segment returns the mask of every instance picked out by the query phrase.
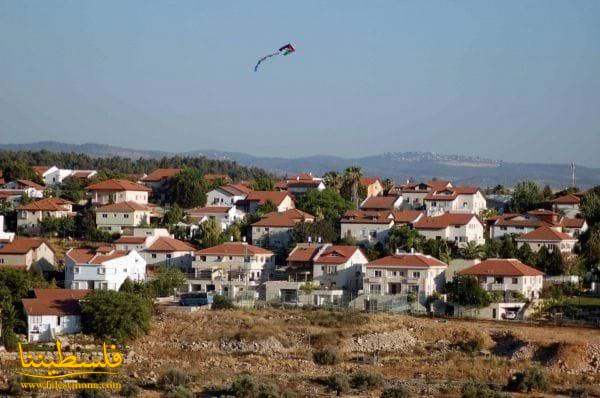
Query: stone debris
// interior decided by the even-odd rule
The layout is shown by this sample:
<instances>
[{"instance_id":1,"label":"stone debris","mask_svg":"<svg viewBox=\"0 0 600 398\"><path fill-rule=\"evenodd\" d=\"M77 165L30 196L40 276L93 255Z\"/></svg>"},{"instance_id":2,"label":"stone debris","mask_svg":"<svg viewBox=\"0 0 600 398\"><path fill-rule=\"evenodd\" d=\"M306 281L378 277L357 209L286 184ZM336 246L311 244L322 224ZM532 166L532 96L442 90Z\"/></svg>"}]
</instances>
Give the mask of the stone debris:
<instances>
[{"instance_id":1,"label":"stone debris","mask_svg":"<svg viewBox=\"0 0 600 398\"><path fill-rule=\"evenodd\" d=\"M363 353L386 352L409 352L416 346L418 342L416 338L406 330L399 330L387 333L374 333L356 336L346 340L341 344L341 348L343 351Z\"/></svg>"}]
</instances>

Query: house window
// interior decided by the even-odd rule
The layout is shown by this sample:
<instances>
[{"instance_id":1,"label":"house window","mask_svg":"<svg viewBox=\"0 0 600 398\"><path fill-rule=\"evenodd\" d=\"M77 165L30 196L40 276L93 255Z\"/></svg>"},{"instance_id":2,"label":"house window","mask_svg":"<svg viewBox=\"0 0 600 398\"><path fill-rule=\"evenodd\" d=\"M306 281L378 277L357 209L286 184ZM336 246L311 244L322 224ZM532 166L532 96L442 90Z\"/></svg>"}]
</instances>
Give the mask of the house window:
<instances>
[{"instance_id":1,"label":"house window","mask_svg":"<svg viewBox=\"0 0 600 398\"><path fill-rule=\"evenodd\" d=\"M4 259L0 258L0 264L4 264Z\"/></svg>"},{"instance_id":2,"label":"house window","mask_svg":"<svg viewBox=\"0 0 600 398\"><path fill-rule=\"evenodd\" d=\"M31 323L38 324L42 323L42 317L40 316L32 316L30 317Z\"/></svg>"},{"instance_id":3,"label":"house window","mask_svg":"<svg viewBox=\"0 0 600 398\"><path fill-rule=\"evenodd\" d=\"M129 214L124 214L124 218L126 219L129 218Z\"/></svg>"},{"instance_id":4,"label":"house window","mask_svg":"<svg viewBox=\"0 0 600 398\"><path fill-rule=\"evenodd\" d=\"M372 230L371 232L370 230L370 235L372 238L376 238L377 236L377 232L376 230Z\"/></svg>"},{"instance_id":5,"label":"house window","mask_svg":"<svg viewBox=\"0 0 600 398\"><path fill-rule=\"evenodd\" d=\"M420 276L420 272L415 271L413 272L412 273L412 277L415 278L420 278L421 274Z\"/></svg>"},{"instance_id":6,"label":"house window","mask_svg":"<svg viewBox=\"0 0 600 398\"><path fill-rule=\"evenodd\" d=\"M78 267L74 267L74 274L79 274L80 268Z\"/></svg>"},{"instance_id":7,"label":"house window","mask_svg":"<svg viewBox=\"0 0 600 398\"><path fill-rule=\"evenodd\" d=\"M151 256L154 260L155 259L157 258L157 254L156 253L152 253Z\"/></svg>"},{"instance_id":8,"label":"house window","mask_svg":"<svg viewBox=\"0 0 600 398\"><path fill-rule=\"evenodd\" d=\"M100 275L104 275L106 273L106 269L104 268L98 268L97 270L97 274Z\"/></svg>"},{"instance_id":9,"label":"house window","mask_svg":"<svg viewBox=\"0 0 600 398\"><path fill-rule=\"evenodd\" d=\"M498 284L502 284L503 282L503 277L495 277L495 283Z\"/></svg>"},{"instance_id":10,"label":"house window","mask_svg":"<svg viewBox=\"0 0 600 398\"><path fill-rule=\"evenodd\" d=\"M102 213L102 218L106 219L108 216L106 213Z\"/></svg>"},{"instance_id":11,"label":"house window","mask_svg":"<svg viewBox=\"0 0 600 398\"><path fill-rule=\"evenodd\" d=\"M61 317L59 316L57 316L57 325L60 326L61 324Z\"/></svg>"},{"instance_id":12,"label":"house window","mask_svg":"<svg viewBox=\"0 0 600 398\"><path fill-rule=\"evenodd\" d=\"M518 284L518 278L512 278L512 284Z\"/></svg>"},{"instance_id":13,"label":"house window","mask_svg":"<svg viewBox=\"0 0 600 398\"><path fill-rule=\"evenodd\" d=\"M417 285L411 285L410 288L411 291L417 294L419 293L419 286Z\"/></svg>"},{"instance_id":14,"label":"house window","mask_svg":"<svg viewBox=\"0 0 600 398\"><path fill-rule=\"evenodd\" d=\"M377 284L371 284L370 287L370 292L373 294L381 294L381 285Z\"/></svg>"},{"instance_id":15,"label":"house window","mask_svg":"<svg viewBox=\"0 0 600 398\"><path fill-rule=\"evenodd\" d=\"M375 270L374 272L374 276L377 277L381 277L382 275L382 271L380 270Z\"/></svg>"},{"instance_id":16,"label":"house window","mask_svg":"<svg viewBox=\"0 0 600 398\"><path fill-rule=\"evenodd\" d=\"M166 254L166 258L169 259L171 259L172 255L170 254Z\"/></svg>"}]
</instances>

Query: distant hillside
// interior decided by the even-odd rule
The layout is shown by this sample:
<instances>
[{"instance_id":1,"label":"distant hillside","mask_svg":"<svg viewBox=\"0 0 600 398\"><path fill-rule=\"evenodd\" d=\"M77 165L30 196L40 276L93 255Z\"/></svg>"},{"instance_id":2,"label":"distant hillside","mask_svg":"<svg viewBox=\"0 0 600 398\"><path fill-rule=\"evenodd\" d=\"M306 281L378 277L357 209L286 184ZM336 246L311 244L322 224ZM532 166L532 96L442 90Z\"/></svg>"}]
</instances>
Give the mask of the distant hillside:
<instances>
[{"instance_id":1,"label":"distant hillside","mask_svg":"<svg viewBox=\"0 0 600 398\"><path fill-rule=\"evenodd\" d=\"M352 165L360 166L365 174L390 178L398 182L408 179L422 180L434 177L451 180L457 183L478 185L483 187L501 184L510 186L521 180L530 179L542 184L548 184L556 188L560 188L570 185L571 170L568 164L513 163L460 155L444 155L426 152L413 152L389 153L373 156L354 158L345 158L327 155L318 155L299 158L260 157L242 153L211 150L198 150L179 154L186 156L203 156L214 159L235 161L241 165L259 167L281 175L302 171L310 171L319 175L331 170L341 170ZM170 152L138 150L98 144L73 145L56 142L39 142L27 144L1 144L0 150L27 150L31 151L44 150L55 152L71 152L84 153L94 157L106 157L115 156L154 159L175 154ZM583 189L600 184L600 169L577 166L576 171L577 185Z\"/></svg>"}]
</instances>

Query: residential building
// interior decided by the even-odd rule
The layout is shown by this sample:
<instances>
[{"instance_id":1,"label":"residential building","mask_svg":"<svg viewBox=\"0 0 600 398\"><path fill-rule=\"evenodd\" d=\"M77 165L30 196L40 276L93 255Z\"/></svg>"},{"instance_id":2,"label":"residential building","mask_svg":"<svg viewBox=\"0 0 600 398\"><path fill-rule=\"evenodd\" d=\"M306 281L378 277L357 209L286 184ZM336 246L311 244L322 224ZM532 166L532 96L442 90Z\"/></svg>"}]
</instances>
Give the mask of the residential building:
<instances>
[{"instance_id":1,"label":"residential building","mask_svg":"<svg viewBox=\"0 0 600 398\"><path fill-rule=\"evenodd\" d=\"M515 259L488 259L463 270L458 273L460 275L469 275L478 278L481 285L486 291L500 291L504 292L511 291L517 292L523 295L527 299L537 299L543 287L543 279L544 273Z\"/></svg>"},{"instance_id":2,"label":"residential building","mask_svg":"<svg viewBox=\"0 0 600 398\"><path fill-rule=\"evenodd\" d=\"M230 176L226 174L205 174L204 173L203 178L207 183L212 184L218 183L221 184L231 184L232 180Z\"/></svg>"},{"instance_id":3,"label":"residential building","mask_svg":"<svg viewBox=\"0 0 600 398\"><path fill-rule=\"evenodd\" d=\"M572 216L577 215L580 211L580 207L581 197L573 194L567 194L558 197L551 201L556 212L560 212L567 215Z\"/></svg>"},{"instance_id":4,"label":"residential building","mask_svg":"<svg viewBox=\"0 0 600 398\"><path fill-rule=\"evenodd\" d=\"M560 224L563 232L577 238L582 234L587 231L588 225L585 219L581 218L571 218L563 217Z\"/></svg>"},{"instance_id":5,"label":"residential building","mask_svg":"<svg viewBox=\"0 0 600 398\"><path fill-rule=\"evenodd\" d=\"M424 216L424 212L417 210L403 210L401 211L393 211L392 214L394 221L394 226L398 226L407 225L411 227Z\"/></svg>"},{"instance_id":6,"label":"residential building","mask_svg":"<svg viewBox=\"0 0 600 398\"><path fill-rule=\"evenodd\" d=\"M563 217L558 213L544 209L536 209L523 214L503 214L495 217L491 220L489 225L490 231L490 238L499 238L508 234L513 234L522 235L533 231L542 226L548 226L558 231L567 233L575 237L586 231L588 227L584 219Z\"/></svg>"},{"instance_id":7,"label":"residential building","mask_svg":"<svg viewBox=\"0 0 600 398\"><path fill-rule=\"evenodd\" d=\"M291 238L290 233L298 222L314 222L314 216L310 214L294 208L281 212L272 212L265 215L258 221L252 224L252 243L259 246L269 248L285 248L289 245Z\"/></svg>"},{"instance_id":8,"label":"residential building","mask_svg":"<svg viewBox=\"0 0 600 398\"><path fill-rule=\"evenodd\" d=\"M149 224L152 210L146 205L131 201L108 204L97 208L96 213L96 223L98 229L112 233L122 233L124 228L131 228Z\"/></svg>"},{"instance_id":9,"label":"residential building","mask_svg":"<svg viewBox=\"0 0 600 398\"><path fill-rule=\"evenodd\" d=\"M327 244L317 255L313 260L313 283L318 285L323 289L342 289L351 295L356 295L362 288L364 270L368 260L362 251L358 246L332 245Z\"/></svg>"},{"instance_id":10,"label":"residential building","mask_svg":"<svg viewBox=\"0 0 600 398\"><path fill-rule=\"evenodd\" d=\"M133 229L130 235L124 235L114 242L115 248L119 251L126 251L135 250L140 253L151 245L154 241L160 237L174 237L169 233L168 229L162 228L142 228L138 227Z\"/></svg>"},{"instance_id":11,"label":"residential building","mask_svg":"<svg viewBox=\"0 0 600 398\"><path fill-rule=\"evenodd\" d=\"M203 291L226 295L232 298L248 295L252 298L256 298L256 289L259 284L271 278L275 267L274 253L270 251L244 242L228 242L209 248L196 251L192 264L193 272L188 278L188 291Z\"/></svg>"},{"instance_id":12,"label":"residential building","mask_svg":"<svg viewBox=\"0 0 600 398\"><path fill-rule=\"evenodd\" d=\"M452 187L452 185L449 181L441 180L437 180L424 183L408 183L401 185L394 190L394 192L400 191L403 198L403 202L415 209L423 207L425 198L431 191L437 190L441 190Z\"/></svg>"},{"instance_id":13,"label":"residential building","mask_svg":"<svg viewBox=\"0 0 600 398\"><path fill-rule=\"evenodd\" d=\"M402 204L403 199L402 196L390 195L388 196L375 196L367 197L360 205L360 210L371 211L391 211L399 209Z\"/></svg>"},{"instance_id":14,"label":"residential building","mask_svg":"<svg viewBox=\"0 0 600 398\"><path fill-rule=\"evenodd\" d=\"M32 181L23 179L14 180L4 184L4 190L13 190L20 191L25 194L30 198L35 199L44 198L44 193L45 187L38 184Z\"/></svg>"},{"instance_id":15,"label":"residential building","mask_svg":"<svg viewBox=\"0 0 600 398\"><path fill-rule=\"evenodd\" d=\"M425 304L427 298L435 292L441 292L445 282L444 273L449 265L431 256L417 253L404 253L392 255L378 259L367 264L363 282L364 293L373 296L399 295L414 294L421 304Z\"/></svg>"},{"instance_id":16,"label":"residential building","mask_svg":"<svg viewBox=\"0 0 600 398\"><path fill-rule=\"evenodd\" d=\"M305 194L308 190L315 189L321 191L326 188L322 178L313 176L312 173L302 173L290 176L276 184L276 189L281 190L286 190L296 198L298 198Z\"/></svg>"},{"instance_id":17,"label":"residential building","mask_svg":"<svg viewBox=\"0 0 600 398\"><path fill-rule=\"evenodd\" d=\"M86 290L58 289L34 289L34 298L30 298L22 299L23 309L27 318L27 338L29 343L38 342L47 342L54 341L59 336L71 334L75 334L81 332L81 311L80 302L90 292Z\"/></svg>"},{"instance_id":18,"label":"residential building","mask_svg":"<svg viewBox=\"0 0 600 398\"><path fill-rule=\"evenodd\" d=\"M140 179L140 183L154 191L164 188L168 181L170 179L174 177L182 171L178 168L160 168L153 171L149 174L145 176Z\"/></svg>"},{"instance_id":19,"label":"residential building","mask_svg":"<svg viewBox=\"0 0 600 398\"><path fill-rule=\"evenodd\" d=\"M432 190L424 197L424 204L428 215L438 215L446 212L455 213L465 213L478 214L487 207L485 198L478 187L472 187L463 186L446 188L440 190Z\"/></svg>"},{"instance_id":20,"label":"residential building","mask_svg":"<svg viewBox=\"0 0 600 398\"><path fill-rule=\"evenodd\" d=\"M233 205L228 206L216 206L198 207L190 209L186 211L188 223L201 224L208 220L213 219L217 221L221 229L224 230L236 222L240 222L245 218L245 213Z\"/></svg>"},{"instance_id":21,"label":"residential building","mask_svg":"<svg viewBox=\"0 0 600 398\"><path fill-rule=\"evenodd\" d=\"M72 210L72 203L66 200L59 198L45 198L20 206L17 210L17 227L25 230L31 233L40 233L40 224L44 219L49 217L56 218L62 218L71 216L75 216Z\"/></svg>"},{"instance_id":22,"label":"residential building","mask_svg":"<svg viewBox=\"0 0 600 398\"><path fill-rule=\"evenodd\" d=\"M366 188L367 198L376 196L383 195L383 190L384 192L383 186L379 177L373 177L365 176L360 178L360 185Z\"/></svg>"},{"instance_id":23,"label":"residential building","mask_svg":"<svg viewBox=\"0 0 600 398\"><path fill-rule=\"evenodd\" d=\"M466 246L467 243L472 241L481 244L485 243L484 236L484 226L477 216L473 214L463 213L445 213L441 215L429 217L429 216L420 218L414 225L414 229L423 235L428 239L443 239L454 242L459 246Z\"/></svg>"},{"instance_id":24,"label":"residential building","mask_svg":"<svg viewBox=\"0 0 600 398\"><path fill-rule=\"evenodd\" d=\"M207 194L207 200L206 205L210 207L229 207L234 206L237 202L245 199L251 190L246 185L240 184L228 184L211 190Z\"/></svg>"},{"instance_id":25,"label":"residential building","mask_svg":"<svg viewBox=\"0 0 600 398\"><path fill-rule=\"evenodd\" d=\"M4 222L4 215L0 215L0 248L6 244L11 242L14 240L15 234L16 233L4 231L4 227L5 225Z\"/></svg>"},{"instance_id":26,"label":"residential building","mask_svg":"<svg viewBox=\"0 0 600 398\"><path fill-rule=\"evenodd\" d=\"M123 282L127 279L134 281L144 281L146 277L146 262L140 254L134 250L128 251L119 251L109 246L94 248L80 248L70 249L65 255L65 287L72 289L86 289L119 290Z\"/></svg>"},{"instance_id":27,"label":"residential building","mask_svg":"<svg viewBox=\"0 0 600 398\"><path fill-rule=\"evenodd\" d=\"M519 248L527 243L534 252L539 251L542 247L546 247L550 251L557 249L562 253L572 253L577 242L577 238L560 231L560 227L555 228L545 225L543 225L531 232L522 235L516 238L516 241Z\"/></svg>"},{"instance_id":28,"label":"residential building","mask_svg":"<svg viewBox=\"0 0 600 398\"><path fill-rule=\"evenodd\" d=\"M55 261L55 254L54 250L46 240L39 238L29 238L17 237L11 242L6 244L0 248L0 266L7 266L29 271L33 266L42 271L50 271L54 269Z\"/></svg>"},{"instance_id":29,"label":"residential building","mask_svg":"<svg viewBox=\"0 0 600 398\"><path fill-rule=\"evenodd\" d=\"M45 166L34 166L34 171L43 179L46 186L52 186L60 184L67 178L71 177L83 179L88 180L92 178L97 175L97 170L82 170L62 169L56 166L47 167Z\"/></svg>"},{"instance_id":30,"label":"residential building","mask_svg":"<svg viewBox=\"0 0 600 398\"><path fill-rule=\"evenodd\" d=\"M105 205L111 203L134 202L144 205L148 204L148 194L151 190L151 189L143 185L132 182L132 181L120 179L111 179L89 185L86 189L89 193L93 204L98 205Z\"/></svg>"},{"instance_id":31,"label":"residential building","mask_svg":"<svg viewBox=\"0 0 600 398\"><path fill-rule=\"evenodd\" d=\"M294 209L295 205L290 194L284 191L251 191L244 200L238 202L238 206L241 206L247 213L255 213L259 208L259 207L264 205L268 202L271 202L276 208L278 212L283 212L287 210Z\"/></svg>"},{"instance_id":32,"label":"residential building","mask_svg":"<svg viewBox=\"0 0 600 398\"><path fill-rule=\"evenodd\" d=\"M187 243L170 237L160 236L162 237L156 237L150 241L147 247L140 253L146 262L147 265L158 266L164 266L177 267L186 270L191 267L195 249L194 247Z\"/></svg>"},{"instance_id":33,"label":"residential building","mask_svg":"<svg viewBox=\"0 0 600 398\"><path fill-rule=\"evenodd\" d=\"M394 224L394 219L391 211L347 211L340 220L341 232L341 238L349 237L353 238L358 242L367 242L372 243L381 242L385 242L390 230Z\"/></svg>"}]
</instances>

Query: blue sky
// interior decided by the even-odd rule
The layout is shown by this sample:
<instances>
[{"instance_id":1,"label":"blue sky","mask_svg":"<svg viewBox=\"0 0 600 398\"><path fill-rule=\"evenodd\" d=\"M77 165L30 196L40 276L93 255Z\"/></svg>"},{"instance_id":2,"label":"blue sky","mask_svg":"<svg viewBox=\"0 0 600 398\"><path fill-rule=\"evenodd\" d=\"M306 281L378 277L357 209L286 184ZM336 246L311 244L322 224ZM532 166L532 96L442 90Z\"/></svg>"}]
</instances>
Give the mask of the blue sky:
<instances>
[{"instance_id":1,"label":"blue sky","mask_svg":"<svg viewBox=\"0 0 600 398\"><path fill-rule=\"evenodd\" d=\"M600 1L382 1L125 1L46 1L0 0L0 142L29 142L49 139L73 143L96 142L146 149L177 151L213 148L261 155L295 157L314 154L358 156L394 151L419 150L453 154L468 154L514 161L541 162L571 162L600 167ZM290 41L298 48L293 55L269 60L257 74L251 71L257 59Z\"/></svg>"}]
</instances>

